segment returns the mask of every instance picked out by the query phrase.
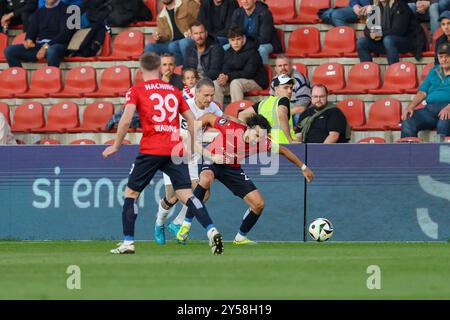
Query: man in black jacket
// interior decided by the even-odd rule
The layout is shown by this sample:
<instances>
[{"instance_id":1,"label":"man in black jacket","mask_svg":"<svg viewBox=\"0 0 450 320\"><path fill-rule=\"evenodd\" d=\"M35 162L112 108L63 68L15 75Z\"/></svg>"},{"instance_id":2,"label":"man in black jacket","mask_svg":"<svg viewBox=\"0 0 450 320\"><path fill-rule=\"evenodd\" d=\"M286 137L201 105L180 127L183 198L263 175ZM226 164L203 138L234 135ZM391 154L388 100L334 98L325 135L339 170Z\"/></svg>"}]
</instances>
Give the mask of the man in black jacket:
<instances>
[{"instance_id":1,"label":"man in black jacket","mask_svg":"<svg viewBox=\"0 0 450 320\"><path fill-rule=\"evenodd\" d=\"M235 10L232 17L232 26L238 26L242 28L246 36L251 37L258 40L259 44L258 50L262 58L264 64L269 64L269 56L271 52L280 53L282 48L280 40L277 35L274 25L273 17L268 7L265 3L255 0L241 0L242 7Z\"/></svg>"},{"instance_id":2,"label":"man in black jacket","mask_svg":"<svg viewBox=\"0 0 450 320\"><path fill-rule=\"evenodd\" d=\"M364 33L364 37L359 38L357 42L357 46L359 57L361 61L372 61L371 53L382 54L387 54L388 65L398 62L400 54L409 52L415 55L416 60L420 60L422 56L422 52L425 48L426 41L424 32L416 17L405 2L398 0L375 0L373 4L377 6L373 11L379 19L369 18ZM380 24L372 23L380 19Z\"/></svg>"},{"instance_id":3,"label":"man in black jacket","mask_svg":"<svg viewBox=\"0 0 450 320\"><path fill-rule=\"evenodd\" d=\"M6 33L9 27L18 25L23 24L23 30L26 32L29 22L30 16L36 11L38 4L38 0L0 0L0 8L1 26L4 33Z\"/></svg>"},{"instance_id":4,"label":"man in black jacket","mask_svg":"<svg viewBox=\"0 0 450 320\"><path fill-rule=\"evenodd\" d=\"M450 11L444 11L440 16L439 18L440 26L443 32L443 33L436 41L435 48L435 65L439 64L438 55L438 49L440 45L446 43L450 43Z\"/></svg>"},{"instance_id":5,"label":"man in black jacket","mask_svg":"<svg viewBox=\"0 0 450 320\"><path fill-rule=\"evenodd\" d=\"M235 0L203 0L199 11L198 20L202 22L209 34L210 35L216 38L218 42L222 45L228 44L227 33L231 25L231 21L233 13L235 9L239 8L239 3Z\"/></svg>"},{"instance_id":6,"label":"man in black jacket","mask_svg":"<svg viewBox=\"0 0 450 320\"><path fill-rule=\"evenodd\" d=\"M70 41L73 31L68 28L67 22L69 18L67 11L67 6L59 0L46 0L45 7L40 8L33 14L27 31L26 38L23 44L9 46L4 50L5 56L10 67L22 67L21 62L34 62L46 58L49 66L59 67L61 61L67 53L67 46Z\"/></svg>"},{"instance_id":7,"label":"man in black jacket","mask_svg":"<svg viewBox=\"0 0 450 320\"><path fill-rule=\"evenodd\" d=\"M191 37L195 43L187 50L183 68L192 68L197 70L201 78L206 77L210 79L217 79L221 71L224 58L224 51L221 45L215 41L215 40L206 30L204 25L198 21L194 21L190 26Z\"/></svg>"},{"instance_id":8,"label":"man in black jacket","mask_svg":"<svg viewBox=\"0 0 450 320\"><path fill-rule=\"evenodd\" d=\"M261 58L257 51L258 43L254 38L245 36L243 30L239 27L232 27L228 33L228 37L231 47L225 53L224 63L221 74L214 82L216 91L214 100L223 106L224 95L229 93L231 97L231 102L243 100L245 92L256 90L261 90L268 87L269 83L267 72L262 63Z\"/></svg>"}]
</instances>

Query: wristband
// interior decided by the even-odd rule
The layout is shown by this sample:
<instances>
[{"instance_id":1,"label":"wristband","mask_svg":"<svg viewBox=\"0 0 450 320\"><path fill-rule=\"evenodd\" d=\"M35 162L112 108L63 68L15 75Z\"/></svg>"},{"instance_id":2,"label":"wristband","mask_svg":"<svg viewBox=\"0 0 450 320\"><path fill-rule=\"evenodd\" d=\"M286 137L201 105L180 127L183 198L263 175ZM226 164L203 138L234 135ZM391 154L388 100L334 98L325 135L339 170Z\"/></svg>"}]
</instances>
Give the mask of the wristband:
<instances>
[{"instance_id":1,"label":"wristband","mask_svg":"<svg viewBox=\"0 0 450 320\"><path fill-rule=\"evenodd\" d=\"M304 171L305 171L307 167L306 164L304 164L301 166L301 170Z\"/></svg>"}]
</instances>

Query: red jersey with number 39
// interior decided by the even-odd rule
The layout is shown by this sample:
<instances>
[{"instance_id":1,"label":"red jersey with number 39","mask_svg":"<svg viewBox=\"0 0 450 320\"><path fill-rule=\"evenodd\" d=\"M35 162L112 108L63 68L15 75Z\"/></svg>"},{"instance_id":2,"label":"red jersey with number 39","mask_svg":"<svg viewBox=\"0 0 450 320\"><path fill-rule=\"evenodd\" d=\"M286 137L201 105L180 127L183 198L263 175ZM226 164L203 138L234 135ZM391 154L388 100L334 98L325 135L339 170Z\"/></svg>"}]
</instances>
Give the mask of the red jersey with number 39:
<instances>
[{"instance_id":1,"label":"red jersey with number 39","mask_svg":"<svg viewBox=\"0 0 450 320\"><path fill-rule=\"evenodd\" d=\"M182 155L183 150L180 135L180 125L179 114L190 109L183 97L181 91L172 85L158 79L159 80L152 80L132 86L127 93L125 105L133 104L136 105L142 127L143 133L140 143L140 152L144 154L171 156L173 148L177 147L176 155Z\"/></svg>"}]
</instances>

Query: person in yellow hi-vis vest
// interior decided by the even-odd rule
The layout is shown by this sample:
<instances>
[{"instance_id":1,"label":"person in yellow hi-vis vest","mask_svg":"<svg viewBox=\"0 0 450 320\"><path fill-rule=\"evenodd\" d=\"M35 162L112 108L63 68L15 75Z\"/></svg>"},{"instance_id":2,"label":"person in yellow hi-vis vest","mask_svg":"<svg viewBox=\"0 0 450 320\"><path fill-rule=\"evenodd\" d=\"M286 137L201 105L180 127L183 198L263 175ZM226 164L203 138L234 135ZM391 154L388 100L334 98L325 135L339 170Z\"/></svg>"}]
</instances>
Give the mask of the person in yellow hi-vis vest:
<instances>
[{"instance_id":1,"label":"person in yellow hi-vis vest","mask_svg":"<svg viewBox=\"0 0 450 320\"><path fill-rule=\"evenodd\" d=\"M274 79L273 82L275 90L275 95L266 98L259 102L251 108L247 108L239 113L238 118L242 121L254 114L259 114L264 116L269 122L272 127L271 134L271 140L279 144L299 143L295 139L295 133L293 129L293 121L292 114L290 110L290 101L292 94L294 84L296 80L285 74L282 74Z\"/></svg>"}]
</instances>

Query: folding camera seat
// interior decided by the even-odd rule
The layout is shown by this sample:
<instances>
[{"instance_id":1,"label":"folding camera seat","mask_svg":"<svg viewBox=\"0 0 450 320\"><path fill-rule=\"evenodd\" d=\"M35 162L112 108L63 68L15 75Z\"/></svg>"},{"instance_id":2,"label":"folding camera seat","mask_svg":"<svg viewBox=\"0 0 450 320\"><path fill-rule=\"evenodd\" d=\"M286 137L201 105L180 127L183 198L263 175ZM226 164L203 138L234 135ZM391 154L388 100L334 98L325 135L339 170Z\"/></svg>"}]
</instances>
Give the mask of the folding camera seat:
<instances>
[{"instance_id":1,"label":"folding camera seat","mask_svg":"<svg viewBox=\"0 0 450 320\"><path fill-rule=\"evenodd\" d=\"M22 68L16 67L12 67L14 68L9 68L0 73L0 97L5 99L9 98L13 98L15 94L19 94L24 93L28 90L28 82L27 71Z\"/></svg>"},{"instance_id":2,"label":"folding camera seat","mask_svg":"<svg viewBox=\"0 0 450 320\"><path fill-rule=\"evenodd\" d=\"M61 142L59 140L55 139L42 139L38 141L37 140L36 144L45 145L50 145L61 144Z\"/></svg>"},{"instance_id":3,"label":"folding camera seat","mask_svg":"<svg viewBox=\"0 0 450 320\"><path fill-rule=\"evenodd\" d=\"M300 27L292 32L289 37L288 46L286 53L287 56L292 57L306 57L312 53L318 53L321 47L320 40L320 32L317 28L313 27Z\"/></svg>"},{"instance_id":4,"label":"folding camera seat","mask_svg":"<svg viewBox=\"0 0 450 320\"><path fill-rule=\"evenodd\" d=\"M325 34L324 45L320 53L311 53L307 55L312 58L329 57L337 57L348 56L355 57L357 56L356 49L356 33L354 29L350 27L343 26L341 27L335 27L331 29Z\"/></svg>"},{"instance_id":5,"label":"folding camera seat","mask_svg":"<svg viewBox=\"0 0 450 320\"><path fill-rule=\"evenodd\" d=\"M320 84L325 85L328 89L329 93L332 94L334 90L342 89L345 85L345 74L343 65L338 63L326 63L319 66L314 70L312 78L312 84Z\"/></svg>"},{"instance_id":6,"label":"folding camera seat","mask_svg":"<svg viewBox=\"0 0 450 320\"><path fill-rule=\"evenodd\" d=\"M47 66L37 70L33 72L31 82L30 90L24 93L15 94L15 97L22 98L46 98L53 94L61 91L62 87L61 70L56 67L51 67Z\"/></svg>"},{"instance_id":7,"label":"folding camera seat","mask_svg":"<svg viewBox=\"0 0 450 320\"><path fill-rule=\"evenodd\" d=\"M353 65L349 71L347 84L345 88L333 91L336 94L362 94L366 93L370 90L379 88L381 85L381 77L380 68L378 64L373 62L363 62Z\"/></svg>"},{"instance_id":8,"label":"folding camera seat","mask_svg":"<svg viewBox=\"0 0 450 320\"><path fill-rule=\"evenodd\" d=\"M306 65L302 63L293 63L293 68L302 74L306 77L307 77L308 79L309 75L308 69Z\"/></svg>"},{"instance_id":9,"label":"folding camera seat","mask_svg":"<svg viewBox=\"0 0 450 320\"><path fill-rule=\"evenodd\" d=\"M330 0L301 0L299 10L297 17L290 19L284 21L284 23L290 23L294 24L298 23L303 24L315 24L321 22L317 14L319 9L330 8Z\"/></svg>"},{"instance_id":10,"label":"folding camera seat","mask_svg":"<svg viewBox=\"0 0 450 320\"><path fill-rule=\"evenodd\" d=\"M386 143L386 140L384 138L378 137L369 137L358 140L358 143Z\"/></svg>"},{"instance_id":11,"label":"folding camera seat","mask_svg":"<svg viewBox=\"0 0 450 320\"><path fill-rule=\"evenodd\" d=\"M47 119L47 123L44 127L30 130L35 133L52 132L58 132L60 133L67 132L67 129L72 128L79 126L78 104L68 101L64 101L56 104L51 107L48 112Z\"/></svg>"},{"instance_id":12,"label":"folding camera seat","mask_svg":"<svg viewBox=\"0 0 450 320\"><path fill-rule=\"evenodd\" d=\"M382 87L378 89L373 89L369 90L369 93L374 94L399 94L403 93L408 89L416 89L418 85L417 76L417 72L416 65L410 62L399 62L388 66L385 72L384 78L384 82Z\"/></svg>"},{"instance_id":13,"label":"folding camera seat","mask_svg":"<svg viewBox=\"0 0 450 320\"><path fill-rule=\"evenodd\" d=\"M87 106L83 113L83 118L81 126L66 130L69 132L79 133L82 132L106 132L105 126L109 119L113 116L114 112L114 107L112 103L103 101L97 101Z\"/></svg>"},{"instance_id":14,"label":"folding camera seat","mask_svg":"<svg viewBox=\"0 0 450 320\"><path fill-rule=\"evenodd\" d=\"M102 97L114 97L121 96L125 95L128 90L131 86L131 73L128 67L124 66L113 66L104 70L101 76L99 90L95 92L85 94L85 97L97 98Z\"/></svg>"},{"instance_id":15,"label":"folding camera seat","mask_svg":"<svg viewBox=\"0 0 450 320\"><path fill-rule=\"evenodd\" d=\"M366 125L358 127L354 127L353 130L400 130L401 114L402 107L401 102L395 99L389 98L381 99L374 102L370 108L369 113L368 119Z\"/></svg>"},{"instance_id":16,"label":"folding camera seat","mask_svg":"<svg viewBox=\"0 0 450 320\"><path fill-rule=\"evenodd\" d=\"M140 31L136 30L126 30L121 32L115 37L113 45L113 49L111 55L107 56L99 56L97 60L101 61L129 60L137 60L142 54L144 50L145 40L144 34Z\"/></svg>"},{"instance_id":17,"label":"folding camera seat","mask_svg":"<svg viewBox=\"0 0 450 320\"><path fill-rule=\"evenodd\" d=\"M366 121L365 116L365 106L363 101L359 99L355 98L346 99L338 102L337 107L343 111L345 115L347 120L352 128L355 127L364 125Z\"/></svg>"},{"instance_id":18,"label":"folding camera seat","mask_svg":"<svg viewBox=\"0 0 450 320\"><path fill-rule=\"evenodd\" d=\"M38 102L26 102L16 108L13 117L13 123L11 128L13 132L29 132L33 129L35 129L43 127L45 123L44 112L44 108L42 104Z\"/></svg>"},{"instance_id":19,"label":"folding camera seat","mask_svg":"<svg viewBox=\"0 0 450 320\"><path fill-rule=\"evenodd\" d=\"M269 10L270 10L273 16L274 22L276 24L280 24L284 23L285 20L291 20L296 17L296 13L295 0L282 0L284 1L276 0L266 0L265 3L269 6Z\"/></svg>"},{"instance_id":20,"label":"folding camera seat","mask_svg":"<svg viewBox=\"0 0 450 320\"><path fill-rule=\"evenodd\" d=\"M96 71L93 67L87 67L84 66L71 69L66 75L65 86L63 91L51 95L52 97L61 98L78 97L82 97L86 93L93 92L97 90L97 86Z\"/></svg>"}]
</instances>

